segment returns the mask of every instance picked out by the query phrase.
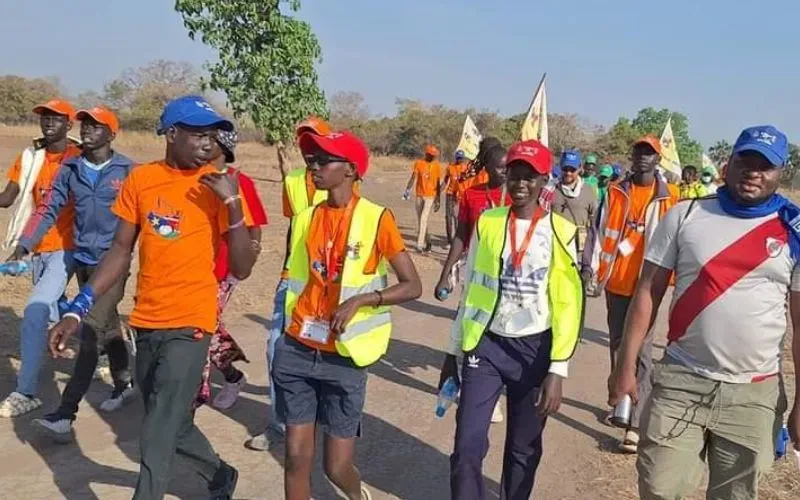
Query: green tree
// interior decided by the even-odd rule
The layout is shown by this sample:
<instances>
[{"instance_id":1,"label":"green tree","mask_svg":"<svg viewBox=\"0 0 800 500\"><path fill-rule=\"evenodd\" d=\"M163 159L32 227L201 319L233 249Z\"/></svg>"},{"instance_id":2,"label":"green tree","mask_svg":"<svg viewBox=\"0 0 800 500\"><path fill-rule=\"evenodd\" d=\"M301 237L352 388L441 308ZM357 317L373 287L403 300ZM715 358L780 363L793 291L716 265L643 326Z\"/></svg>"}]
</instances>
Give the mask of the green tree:
<instances>
[{"instance_id":1,"label":"green tree","mask_svg":"<svg viewBox=\"0 0 800 500\"><path fill-rule=\"evenodd\" d=\"M629 157L631 148L633 144L641 134L634 126L628 118L620 117L614 125L604 134L600 135L595 144L596 152L609 161L618 161Z\"/></svg>"},{"instance_id":2,"label":"green tree","mask_svg":"<svg viewBox=\"0 0 800 500\"><path fill-rule=\"evenodd\" d=\"M31 79L13 75L0 76L0 123L16 124L34 121L32 109L37 105L62 95L57 80L37 78Z\"/></svg>"},{"instance_id":3,"label":"green tree","mask_svg":"<svg viewBox=\"0 0 800 500\"><path fill-rule=\"evenodd\" d=\"M295 13L300 7L300 0L176 0L175 8L182 16L191 40L199 35L204 43L217 50L218 61L207 66L210 76L204 83L208 88L225 92L235 117L249 116L257 127L264 130L266 142L278 146L279 166L283 177L288 162L285 147L292 140L296 124L310 115L326 115L325 97L319 87L315 64L321 61L320 45L309 24L282 12L282 5Z\"/></svg>"},{"instance_id":4,"label":"green tree","mask_svg":"<svg viewBox=\"0 0 800 500\"><path fill-rule=\"evenodd\" d=\"M711 159L718 168L723 166L729 159L733 148L731 144L724 140L719 140L710 147L708 153L709 158Z\"/></svg>"},{"instance_id":5,"label":"green tree","mask_svg":"<svg viewBox=\"0 0 800 500\"><path fill-rule=\"evenodd\" d=\"M700 143L692 139L689 134L689 123L686 115L666 109L657 110L651 107L640 109L632 123L633 127L642 134L652 134L659 138L669 118L671 117L674 136L678 147L678 152L682 166L691 164L698 166L702 164L702 155L703 149Z\"/></svg>"}]
</instances>

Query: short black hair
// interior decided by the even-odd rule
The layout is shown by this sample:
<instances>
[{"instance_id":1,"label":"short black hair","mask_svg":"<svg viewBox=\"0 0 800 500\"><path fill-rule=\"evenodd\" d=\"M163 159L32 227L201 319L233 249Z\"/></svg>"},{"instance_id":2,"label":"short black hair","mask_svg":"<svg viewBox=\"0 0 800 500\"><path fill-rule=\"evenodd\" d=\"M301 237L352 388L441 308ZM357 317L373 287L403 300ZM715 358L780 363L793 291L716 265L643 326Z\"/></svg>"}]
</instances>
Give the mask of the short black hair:
<instances>
[{"instance_id":1,"label":"short black hair","mask_svg":"<svg viewBox=\"0 0 800 500\"><path fill-rule=\"evenodd\" d=\"M486 165L500 163L505 155L507 151L499 144L498 144L491 147L485 151L482 164Z\"/></svg>"},{"instance_id":2,"label":"short black hair","mask_svg":"<svg viewBox=\"0 0 800 500\"><path fill-rule=\"evenodd\" d=\"M695 166L691 165L688 165L684 167L683 166L682 173L692 173L697 174L698 172L697 168Z\"/></svg>"}]
</instances>

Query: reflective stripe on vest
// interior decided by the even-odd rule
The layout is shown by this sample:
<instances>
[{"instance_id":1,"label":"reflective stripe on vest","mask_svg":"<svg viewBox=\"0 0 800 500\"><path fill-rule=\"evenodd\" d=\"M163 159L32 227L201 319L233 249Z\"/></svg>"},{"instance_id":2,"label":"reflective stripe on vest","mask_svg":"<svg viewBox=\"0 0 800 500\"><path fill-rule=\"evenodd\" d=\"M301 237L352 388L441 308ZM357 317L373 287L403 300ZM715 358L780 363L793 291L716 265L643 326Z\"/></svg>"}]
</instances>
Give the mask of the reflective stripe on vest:
<instances>
[{"instance_id":1,"label":"reflective stripe on vest","mask_svg":"<svg viewBox=\"0 0 800 500\"><path fill-rule=\"evenodd\" d=\"M361 251L346 251L341 279L341 292L338 300L339 304L356 295L386 288L388 281L385 260L380 262L375 274L365 274L364 269L369 259L377 237L379 223L385 209L361 197L354 208L347 239L347 248ZM367 366L377 361L387 350L391 332L391 319L388 306L376 307L367 306L359 308L342 333L336 338L335 347L340 355L351 358L358 367ZM285 311L288 324L291 318L294 308L308 281L311 263L308 254L309 231L315 208L311 207L298 214L294 220L287 263L288 283Z\"/></svg>"},{"instance_id":2,"label":"reflective stripe on vest","mask_svg":"<svg viewBox=\"0 0 800 500\"><path fill-rule=\"evenodd\" d=\"M289 172L284 179L285 189L292 212L296 216L311 205L315 205L327 199L327 191L319 190L315 191L313 202L309 205L308 187L306 181L306 168L298 168Z\"/></svg>"},{"instance_id":3,"label":"reflective stripe on vest","mask_svg":"<svg viewBox=\"0 0 800 500\"><path fill-rule=\"evenodd\" d=\"M465 295L462 318L462 348L466 353L474 349L489 326L500 298L500 275L508 223L509 207L501 207L484 212L479 218L476 228L476 253ZM575 245L576 226L562 216L551 213L550 218L554 235L547 289L551 311L551 326L553 342L551 350L551 359L555 361L566 360L571 357L578 342L583 322L584 299L582 282L574 260L567 250L567 245Z\"/></svg>"}]
</instances>

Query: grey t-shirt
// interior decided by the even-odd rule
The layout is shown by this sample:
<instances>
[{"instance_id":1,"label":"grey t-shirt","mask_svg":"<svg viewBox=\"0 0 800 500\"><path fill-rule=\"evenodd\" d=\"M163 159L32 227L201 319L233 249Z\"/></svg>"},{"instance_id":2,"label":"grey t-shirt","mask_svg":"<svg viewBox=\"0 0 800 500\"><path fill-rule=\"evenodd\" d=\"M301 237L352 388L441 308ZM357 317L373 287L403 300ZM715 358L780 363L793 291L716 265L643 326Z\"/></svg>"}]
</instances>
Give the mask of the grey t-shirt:
<instances>
[{"instance_id":1,"label":"grey t-shirt","mask_svg":"<svg viewBox=\"0 0 800 500\"><path fill-rule=\"evenodd\" d=\"M570 197L564 194L564 188L559 184L556 188L551 206L551 210L562 215L575 224L578 228L578 252L583 250L587 232L594 223L597 213L598 200L593 188L583 182L576 198Z\"/></svg>"}]
</instances>

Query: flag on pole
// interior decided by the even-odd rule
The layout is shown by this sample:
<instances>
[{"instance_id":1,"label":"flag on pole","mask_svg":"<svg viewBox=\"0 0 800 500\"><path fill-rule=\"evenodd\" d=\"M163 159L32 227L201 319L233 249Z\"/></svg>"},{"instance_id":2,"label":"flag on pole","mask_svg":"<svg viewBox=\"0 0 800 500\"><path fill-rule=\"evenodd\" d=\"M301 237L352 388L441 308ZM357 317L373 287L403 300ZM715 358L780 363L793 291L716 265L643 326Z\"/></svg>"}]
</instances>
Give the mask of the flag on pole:
<instances>
[{"instance_id":1,"label":"flag on pole","mask_svg":"<svg viewBox=\"0 0 800 500\"><path fill-rule=\"evenodd\" d=\"M537 140L548 147L548 132L547 109L546 88L545 84L546 72L542 78L537 89L530 106L521 131L521 138L523 141L530 140Z\"/></svg>"},{"instance_id":2,"label":"flag on pole","mask_svg":"<svg viewBox=\"0 0 800 500\"><path fill-rule=\"evenodd\" d=\"M661 159L661 167L679 176L681 175L681 166L676 143L671 124L671 117L670 117L662 133L660 140L662 148Z\"/></svg>"},{"instance_id":3,"label":"flag on pole","mask_svg":"<svg viewBox=\"0 0 800 500\"><path fill-rule=\"evenodd\" d=\"M462 131L461 137L457 147L457 150L463 151L467 159L474 160L478 154L479 146L482 137L477 127L469 115L467 115L465 121Z\"/></svg>"},{"instance_id":4,"label":"flag on pole","mask_svg":"<svg viewBox=\"0 0 800 500\"><path fill-rule=\"evenodd\" d=\"M710 168L714 174L714 179L719 179L719 172L717 167L706 153L702 153L702 169Z\"/></svg>"}]
</instances>

